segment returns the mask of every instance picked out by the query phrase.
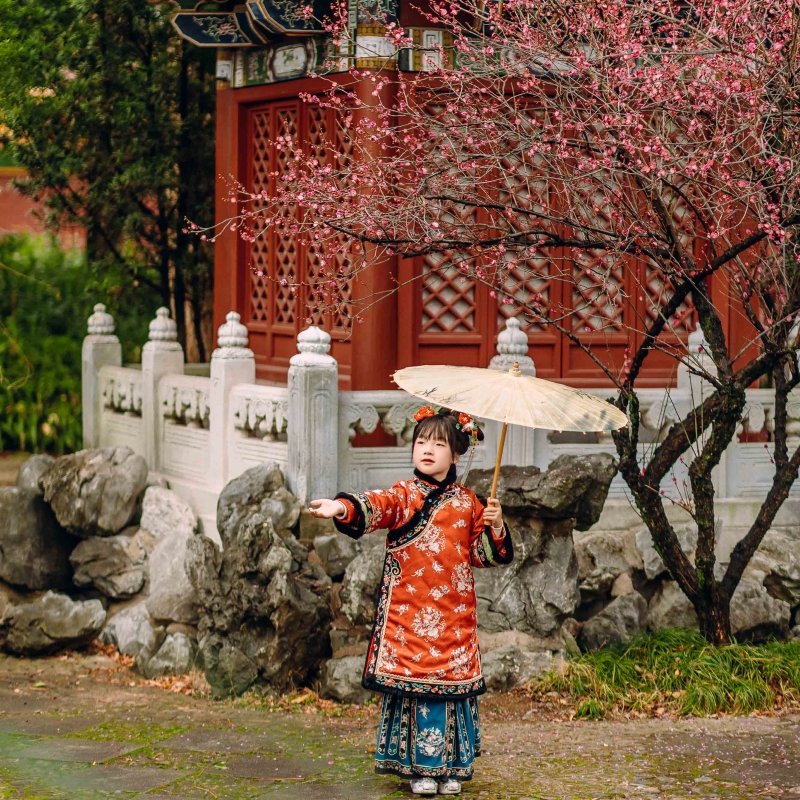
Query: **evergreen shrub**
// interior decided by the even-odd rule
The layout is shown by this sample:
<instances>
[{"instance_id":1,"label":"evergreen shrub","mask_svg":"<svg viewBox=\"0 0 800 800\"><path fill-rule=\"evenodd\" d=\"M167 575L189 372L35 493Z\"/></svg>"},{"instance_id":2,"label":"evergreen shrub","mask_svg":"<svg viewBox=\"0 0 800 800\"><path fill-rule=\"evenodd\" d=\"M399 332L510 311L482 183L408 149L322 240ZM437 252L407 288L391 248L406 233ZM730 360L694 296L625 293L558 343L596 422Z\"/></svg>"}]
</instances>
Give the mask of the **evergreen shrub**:
<instances>
[{"instance_id":1,"label":"evergreen shrub","mask_svg":"<svg viewBox=\"0 0 800 800\"><path fill-rule=\"evenodd\" d=\"M87 328L87 319L95 302L105 302L111 312L115 312L120 304L123 281L117 280L111 271L93 275L82 251L65 251L50 237L10 235L0 240L0 451L22 451L61 454L80 449L82 445L81 407L81 347ZM121 341L146 342L147 321L156 305L151 298L137 296L128 288L124 316L115 317L122 322ZM124 354L127 358L138 360L138 347Z\"/></svg>"}]
</instances>

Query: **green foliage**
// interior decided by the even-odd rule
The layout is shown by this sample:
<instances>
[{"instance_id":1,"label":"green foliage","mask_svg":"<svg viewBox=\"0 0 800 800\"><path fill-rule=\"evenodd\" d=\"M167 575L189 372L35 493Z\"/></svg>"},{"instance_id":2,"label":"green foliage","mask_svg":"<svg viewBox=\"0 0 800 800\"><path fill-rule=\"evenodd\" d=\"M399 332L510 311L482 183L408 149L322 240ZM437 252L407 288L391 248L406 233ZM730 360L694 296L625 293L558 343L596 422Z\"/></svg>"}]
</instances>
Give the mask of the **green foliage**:
<instances>
[{"instance_id":1,"label":"green foliage","mask_svg":"<svg viewBox=\"0 0 800 800\"><path fill-rule=\"evenodd\" d=\"M201 224L213 222L214 174L214 53L191 46L176 35L169 21L171 6L142 0L13 0L0 0L3 34L0 38L0 131L15 162L26 169L28 177L18 182L22 192L39 202L46 222L53 228L75 225L87 231L88 265L108 270L130 290L144 285L157 294L162 305L174 298L181 337L185 335L184 301L189 300L196 318L195 330L207 312L212 282L212 247L183 232L186 216Z\"/></svg>"},{"instance_id":2,"label":"green foliage","mask_svg":"<svg viewBox=\"0 0 800 800\"><path fill-rule=\"evenodd\" d=\"M0 240L0 451L9 450L62 453L82 447L81 414L81 345L86 332L86 321L97 298L108 298L107 305L121 323L123 341L145 342L149 314L145 306L152 308L153 298L148 292L126 299L122 310L123 293L114 290L112 273L104 270L98 277L89 269L83 253L62 251L54 242L43 238L10 236ZM127 358L138 356L135 351L127 351Z\"/></svg>"},{"instance_id":3,"label":"green foliage","mask_svg":"<svg viewBox=\"0 0 800 800\"><path fill-rule=\"evenodd\" d=\"M613 648L604 648L569 661L563 671L548 673L530 684L530 692L537 698L559 697L575 708L575 718L596 719L620 713L649 714L706 715L721 713L744 714L800 704L800 642L774 642L758 645L747 644L711 645L696 630L668 629L657 633L640 635L627 644Z\"/></svg>"}]
</instances>

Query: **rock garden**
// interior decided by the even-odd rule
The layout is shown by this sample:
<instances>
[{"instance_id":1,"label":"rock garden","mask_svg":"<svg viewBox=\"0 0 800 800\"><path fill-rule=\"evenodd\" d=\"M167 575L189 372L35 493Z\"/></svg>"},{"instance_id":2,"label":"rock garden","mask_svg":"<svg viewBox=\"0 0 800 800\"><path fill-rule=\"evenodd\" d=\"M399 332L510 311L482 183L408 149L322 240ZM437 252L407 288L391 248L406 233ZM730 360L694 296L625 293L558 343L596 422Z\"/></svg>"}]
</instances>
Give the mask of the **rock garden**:
<instances>
[{"instance_id":1,"label":"rock garden","mask_svg":"<svg viewBox=\"0 0 800 800\"><path fill-rule=\"evenodd\" d=\"M360 679L384 557L383 537L376 534L354 541L307 514L286 487L280 468L267 464L249 470L226 486L219 498L216 523L222 547L203 534L191 506L148 469L142 457L123 447L79 451L63 457L34 456L22 464L15 487L0 488L0 649L20 657L50 654L98 640L134 660L135 667L146 679L202 669L215 697L238 695L251 688L279 693L297 686L314 686L324 697L354 703L367 701ZM646 528L615 531L596 529L616 466L611 456L559 456L544 473L534 468L503 467L498 493L515 540L516 559L510 566L475 572L484 673L491 691L506 691L560 665L569 655L627 641L642 631L696 626L693 610L665 569ZM770 531L733 598L733 630L740 642L800 636L800 560L796 540L788 533ZM488 494L492 473L473 470L467 482L483 500ZM679 531L685 552L691 553L695 544L691 527Z\"/></svg>"}]
</instances>

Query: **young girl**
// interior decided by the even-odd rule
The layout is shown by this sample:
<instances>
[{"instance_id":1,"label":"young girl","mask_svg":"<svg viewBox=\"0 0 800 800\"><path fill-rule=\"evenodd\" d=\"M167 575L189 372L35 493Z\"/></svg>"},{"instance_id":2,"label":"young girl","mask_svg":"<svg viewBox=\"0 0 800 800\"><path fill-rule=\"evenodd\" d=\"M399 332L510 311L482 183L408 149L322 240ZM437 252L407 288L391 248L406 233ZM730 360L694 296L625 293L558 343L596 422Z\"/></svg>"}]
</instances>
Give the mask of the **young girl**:
<instances>
[{"instance_id":1,"label":"young girl","mask_svg":"<svg viewBox=\"0 0 800 800\"><path fill-rule=\"evenodd\" d=\"M376 749L376 772L408 777L415 795L459 794L462 781L472 778L474 758L480 754L480 728L476 696L487 690L482 676L478 644L476 605L472 569L510 563L513 557L512 541L498 501L493 498L485 509L473 492L456 482L456 465L460 457L482 436L474 421L466 414L427 406L417 411L413 443L414 479L395 483L391 489L352 494L340 493L333 499L312 500L310 510L316 517L333 518L337 529L354 538L375 530L388 529L384 567L362 686L383 693Z\"/></svg>"}]
</instances>

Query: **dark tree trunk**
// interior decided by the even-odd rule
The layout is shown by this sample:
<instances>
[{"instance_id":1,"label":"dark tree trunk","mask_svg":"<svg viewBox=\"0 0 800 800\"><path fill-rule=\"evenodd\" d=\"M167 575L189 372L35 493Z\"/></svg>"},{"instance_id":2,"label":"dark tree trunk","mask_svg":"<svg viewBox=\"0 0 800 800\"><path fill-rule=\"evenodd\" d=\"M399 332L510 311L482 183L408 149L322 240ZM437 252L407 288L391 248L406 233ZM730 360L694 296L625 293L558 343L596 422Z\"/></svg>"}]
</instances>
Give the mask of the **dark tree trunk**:
<instances>
[{"instance_id":1,"label":"dark tree trunk","mask_svg":"<svg viewBox=\"0 0 800 800\"><path fill-rule=\"evenodd\" d=\"M719 585L713 581L707 592L704 587L698 592L694 603L694 607L697 614L701 633L708 642L716 645L732 643L732 636L730 614L730 602L721 593Z\"/></svg>"},{"instance_id":2,"label":"dark tree trunk","mask_svg":"<svg viewBox=\"0 0 800 800\"><path fill-rule=\"evenodd\" d=\"M198 291L198 287L195 285L191 294L190 303L192 311L192 320L195 338L197 343L199 362L204 363L208 360L208 356L203 334L204 310L204 303L205 297L202 291Z\"/></svg>"}]
</instances>

